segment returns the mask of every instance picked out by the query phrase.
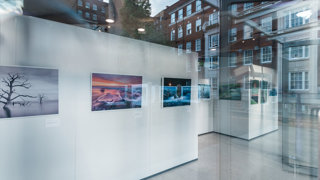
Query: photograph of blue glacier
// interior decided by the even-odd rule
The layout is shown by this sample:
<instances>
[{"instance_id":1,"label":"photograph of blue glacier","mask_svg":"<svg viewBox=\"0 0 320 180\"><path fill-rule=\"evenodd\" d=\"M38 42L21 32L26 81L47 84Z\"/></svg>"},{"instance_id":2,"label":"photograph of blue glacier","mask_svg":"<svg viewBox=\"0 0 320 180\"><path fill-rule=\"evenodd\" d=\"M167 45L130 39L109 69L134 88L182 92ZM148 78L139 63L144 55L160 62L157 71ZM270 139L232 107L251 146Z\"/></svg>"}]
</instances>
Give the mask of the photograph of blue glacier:
<instances>
[{"instance_id":1,"label":"photograph of blue glacier","mask_svg":"<svg viewBox=\"0 0 320 180\"><path fill-rule=\"evenodd\" d=\"M191 103L191 79L187 79L169 78L163 78L163 107L183 106L190 105Z\"/></svg>"}]
</instances>

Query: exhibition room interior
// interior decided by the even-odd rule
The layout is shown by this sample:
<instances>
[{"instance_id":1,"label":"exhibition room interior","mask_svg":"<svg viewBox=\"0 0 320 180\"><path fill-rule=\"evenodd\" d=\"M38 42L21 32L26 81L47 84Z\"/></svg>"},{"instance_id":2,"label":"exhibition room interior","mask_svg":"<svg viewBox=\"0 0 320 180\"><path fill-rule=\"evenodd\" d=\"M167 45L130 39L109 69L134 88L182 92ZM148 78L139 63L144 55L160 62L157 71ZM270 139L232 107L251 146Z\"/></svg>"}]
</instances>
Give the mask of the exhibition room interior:
<instances>
[{"instance_id":1,"label":"exhibition room interior","mask_svg":"<svg viewBox=\"0 0 320 180\"><path fill-rule=\"evenodd\" d=\"M17 0L0 0L0 180L287 180L315 180L320 178L319 162L320 78L320 0L314 0Z\"/></svg>"}]
</instances>

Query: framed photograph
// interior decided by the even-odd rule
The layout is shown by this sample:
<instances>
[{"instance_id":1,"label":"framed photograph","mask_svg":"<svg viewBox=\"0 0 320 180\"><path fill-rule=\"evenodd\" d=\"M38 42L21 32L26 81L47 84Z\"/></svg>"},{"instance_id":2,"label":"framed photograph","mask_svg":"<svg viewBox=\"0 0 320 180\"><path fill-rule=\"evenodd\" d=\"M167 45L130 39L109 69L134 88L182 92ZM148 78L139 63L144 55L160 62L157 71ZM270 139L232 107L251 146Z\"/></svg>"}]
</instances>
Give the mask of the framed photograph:
<instances>
[{"instance_id":1,"label":"framed photograph","mask_svg":"<svg viewBox=\"0 0 320 180\"><path fill-rule=\"evenodd\" d=\"M59 114L58 92L59 94L58 85L58 70L54 69L35 68L27 67L22 67L0 66L0 118L11 118L16 117L35 116L40 115Z\"/></svg>"},{"instance_id":2,"label":"framed photograph","mask_svg":"<svg viewBox=\"0 0 320 180\"><path fill-rule=\"evenodd\" d=\"M142 76L118 75L110 74L92 73L92 111L112 110L119 109L141 108L142 100Z\"/></svg>"},{"instance_id":3,"label":"framed photograph","mask_svg":"<svg viewBox=\"0 0 320 180\"><path fill-rule=\"evenodd\" d=\"M262 105L263 104L267 102L268 94L268 84L270 84L266 81L261 81L261 88L260 93L261 97L260 101Z\"/></svg>"},{"instance_id":4,"label":"framed photograph","mask_svg":"<svg viewBox=\"0 0 320 180\"><path fill-rule=\"evenodd\" d=\"M241 85L239 84L230 84L226 85L223 85L219 86L219 99L226 100L241 100Z\"/></svg>"},{"instance_id":5,"label":"framed photograph","mask_svg":"<svg viewBox=\"0 0 320 180\"><path fill-rule=\"evenodd\" d=\"M198 84L198 95L199 99L210 99L210 96L211 86L206 84Z\"/></svg>"},{"instance_id":6,"label":"framed photograph","mask_svg":"<svg viewBox=\"0 0 320 180\"><path fill-rule=\"evenodd\" d=\"M251 87L251 103L252 105L260 103L259 102L259 93L260 81L258 80L252 80L250 81Z\"/></svg>"},{"instance_id":7,"label":"framed photograph","mask_svg":"<svg viewBox=\"0 0 320 180\"><path fill-rule=\"evenodd\" d=\"M190 105L191 103L191 79L168 78L163 78L162 95L163 93L163 107L168 107L181 106Z\"/></svg>"}]
</instances>

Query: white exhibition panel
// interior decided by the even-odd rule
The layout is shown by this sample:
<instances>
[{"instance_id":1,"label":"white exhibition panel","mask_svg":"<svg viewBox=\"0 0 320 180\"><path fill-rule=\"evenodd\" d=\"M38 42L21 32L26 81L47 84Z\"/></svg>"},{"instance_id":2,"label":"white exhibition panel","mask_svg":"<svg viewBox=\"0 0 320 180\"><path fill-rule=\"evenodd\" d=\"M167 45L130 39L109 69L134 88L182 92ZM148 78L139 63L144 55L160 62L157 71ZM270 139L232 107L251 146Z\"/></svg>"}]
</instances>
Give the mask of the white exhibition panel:
<instances>
[{"instance_id":1,"label":"white exhibition panel","mask_svg":"<svg viewBox=\"0 0 320 180\"><path fill-rule=\"evenodd\" d=\"M222 100L220 99L214 102L213 119L213 131L215 132L248 140L258 137L276 130L278 130L278 96L270 96L269 93L270 89L268 89L267 101L264 103L260 103L261 93L259 88L259 104L251 104L250 97L251 99L250 89L244 89L242 86L241 91L241 100ZM253 65L254 71L249 73L250 78L258 80L262 80L262 78L267 81L276 84L276 82L273 82L272 77L276 74L275 71L269 68L264 68L259 66ZM226 77L222 77L224 81L229 78L228 76Z\"/></svg>"},{"instance_id":2,"label":"white exhibition panel","mask_svg":"<svg viewBox=\"0 0 320 180\"><path fill-rule=\"evenodd\" d=\"M212 88L210 88L210 99L202 99L200 98L198 103L198 107L197 122L198 134L201 135L212 132L214 130L213 127L213 121L214 115L213 113L214 103L216 100L214 96ZM199 79L199 84L204 84L209 85L210 83L209 79Z\"/></svg>"},{"instance_id":3,"label":"white exhibition panel","mask_svg":"<svg viewBox=\"0 0 320 180\"><path fill-rule=\"evenodd\" d=\"M197 104L198 93L197 55L193 53L178 56L176 49L99 32L31 17L21 16L17 17L0 17L0 65L11 66L25 66L59 69L59 115L54 115L4 119L0 119L0 179L7 180L93 180L117 179L141 179L198 158ZM143 76L143 93L142 108L91 112L91 76L94 72L98 73L132 75ZM186 78L192 78L192 102L190 106L162 108L161 99L161 77Z\"/></svg>"}]
</instances>

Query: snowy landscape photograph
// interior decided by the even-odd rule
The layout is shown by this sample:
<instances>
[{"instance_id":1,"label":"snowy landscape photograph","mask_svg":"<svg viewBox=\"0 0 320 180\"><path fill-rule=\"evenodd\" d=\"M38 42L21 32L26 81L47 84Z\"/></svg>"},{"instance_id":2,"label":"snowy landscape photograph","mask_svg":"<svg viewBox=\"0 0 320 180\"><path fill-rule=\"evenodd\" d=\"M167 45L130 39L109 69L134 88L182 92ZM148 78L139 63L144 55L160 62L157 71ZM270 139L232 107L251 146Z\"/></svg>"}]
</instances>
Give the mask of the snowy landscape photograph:
<instances>
[{"instance_id":1,"label":"snowy landscape photograph","mask_svg":"<svg viewBox=\"0 0 320 180\"><path fill-rule=\"evenodd\" d=\"M32 116L41 115L58 114L59 110L58 105L58 70L52 69L33 68L25 67L18 67L0 66L0 118L8 118L17 117Z\"/></svg>"},{"instance_id":2,"label":"snowy landscape photograph","mask_svg":"<svg viewBox=\"0 0 320 180\"><path fill-rule=\"evenodd\" d=\"M142 94L142 76L117 75L93 73L92 76L92 111L111 110L118 109L141 108Z\"/></svg>"}]
</instances>

